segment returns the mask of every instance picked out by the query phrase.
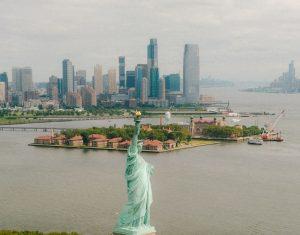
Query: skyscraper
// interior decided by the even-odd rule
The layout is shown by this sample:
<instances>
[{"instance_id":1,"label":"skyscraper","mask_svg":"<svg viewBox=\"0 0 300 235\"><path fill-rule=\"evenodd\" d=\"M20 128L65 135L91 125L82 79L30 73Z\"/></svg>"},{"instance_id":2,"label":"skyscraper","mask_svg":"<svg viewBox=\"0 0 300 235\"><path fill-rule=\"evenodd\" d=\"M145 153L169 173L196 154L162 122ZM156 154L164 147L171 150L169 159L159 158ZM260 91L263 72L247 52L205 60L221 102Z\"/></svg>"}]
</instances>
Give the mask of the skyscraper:
<instances>
[{"instance_id":1,"label":"skyscraper","mask_svg":"<svg viewBox=\"0 0 300 235\"><path fill-rule=\"evenodd\" d=\"M109 92L109 79L108 74L104 74L103 77L103 92L104 94L108 94Z\"/></svg>"},{"instance_id":2,"label":"skyscraper","mask_svg":"<svg viewBox=\"0 0 300 235\"><path fill-rule=\"evenodd\" d=\"M86 87L81 88L82 106L85 107L95 106L97 105L96 98L96 93L94 89L88 86L84 86Z\"/></svg>"},{"instance_id":3,"label":"skyscraper","mask_svg":"<svg viewBox=\"0 0 300 235\"><path fill-rule=\"evenodd\" d=\"M125 88L126 83L125 80L125 56L120 56L119 59L119 87L121 88Z\"/></svg>"},{"instance_id":4,"label":"skyscraper","mask_svg":"<svg viewBox=\"0 0 300 235\"><path fill-rule=\"evenodd\" d=\"M165 80L166 79L162 78L160 79L159 80L159 99L162 101L164 101L166 96L165 87Z\"/></svg>"},{"instance_id":5,"label":"skyscraper","mask_svg":"<svg viewBox=\"0 0 300 235\"><path fill-rule=\"evenodd\" d=\"M1 82L0 80L0 104L2 104L6 102L5 91L5 82Z\"/></svg>"},{"instance_id":6,"label":"skyscraper","mask_svg":"<svg viewBox=\"0 0 300 235\"><path fill-rule=\"evenodd\" d=\"M189 103L197 103L199 100L199 78L200 74L199 67L199 50L198 45L194 44L186 44L184 50L183 72L183 94L184 92L185 101Z\"/></svg>"},{"instance_id":7,"label":"skyscraper","mask_svg":"<svg viewBox=\"0 0 300 235\"><path fill-rule=\"evenodd\" d=\"M135 69L136 84L135 85L136 93L136 97L139 101L141 99L142 89L143 72L143 67L139 65L137 65Z\"/></svg>"},{"instance_id":8,"label":"skyscraper","mask_svg":"<svg viewBox=\"0 0 300 235\"><path fill-rule=\"evenodd\" d=\"M289 65L288 77L289 81L294 81L295 79L295 72L294 61L291 61L291 63Z\"/></svg>"},{"instance_id":9,"label":"skyscraper","mask_svg":"<svg viewBox=\"0 0 300 235\"><path fill-rule=\"evenodd\" d=\"M74 67L69 59L64 59L62 63L63 75L63 95L67 95L65 94L69 92L74 92Z\"/></svg>"},{"instance_id":10,"label":"skyscraper","mask_svg":"<svg viewBox=\"0 0 300 235\"><path fill-rule=\"evenodd\" d=\"M76 74L75 79L77 82L77 86L85 86L86 84L86 70L79 70L75 72L77 73Z\"/></svg>"},{"instance_id":11,"label":"skyscraper","mask_svg":"<svg viewBox=\"0 0 300 235\"><path fill-rule=\"evenodd\" d=\"M117 89L116 76L116 69L109 69L108 72L108 92L109 94L113 94L117 93Z\"/></svg>"},{"instance_id":12,"label":"skyscraper","mask_svg":"<svg viewBox=\"0 0 300 235\"><path fill-rule=\"evenodd\" d=\"M94 70L93 83L93 87L96 93L96 95L99 95L103 93L103 83L102 66L100 65L95 65Z\"/></svg>"},{"instance_id":13,"label":"skyscraper","mask_svg":"<svg viewBox=\"0 0 300 235\"><path fill-rule=\"evenodd\" d=\"M148 79L145 77L143 77L142 82L141 96L140 100L142 104L146 103L148 100Z\"/></svg>"},{"instance_id":14,"label":"skyscraper","mask_svg":"<svg viewBox=\"0 0 300 235\"><path fill-rule=\"evenodd\" d=\"M131 71L126 71L126 87L127 89L131 88L135 88L136 82L136 75L134 70L129 70Z\"/></svg>"},{"instance_id":15,"label":"skyscraper","mask_svg":"<svg viewBox=\"0 0 300 235\"><path fill-rule=\"evenodd\" d=\"M159 71L157 67L154 67L150 68L150 92L149 96L152 98L157 98L158 100L159 96Z\"/></svg>"},{"instance_id":16,"label":"skyscraper","mask_svg":"<svg viewBox=\"0 0 300 235\"><path fill-rule=\"evenodd\" d=\"M147 63L148 69L150 72L150 68L153 67L158 67L158 52L157 39L153 38L151 40L150 38L150 43L148 44L147 51Z\"/></svg>"},{"instance_id":17,"label":"skyscraper","mask_svg":"<svg viewBox=\"0 0 300 235\"><path fill-rule=\"evenodd\" d=\"M165 76L165 86L166 92L175 92L180 91L180 75L178 74L170 74Z\"/></svg>"},{"instance_id":18,"label":"skyscraper","mask_svg":"<svg viewBox=\"0 0 300 235\"><path fill-rule=\"evenodd\" d=\"M49 77L49 80L47 92L49 97L54 100L58 100L59 96L59 83L58 85L59 80L56 76L52 75L53 76Z\"/></svg>"},{"instance_id":19,"label":"skyscraper","mask_svg":"<svg viewBox=\"0 0 300 235\"><path fill-rule=\"evenodd\" d=\"M5 100L7 103L8 99L8 77L6 72L2 73L0 73L0 82L6 83L5 84Z\"/></svg>"},{"instance_id":20,"label":"skyscraper","mask_svg":"<svg viewBox=\"0 0 300 235\"><path fill-rule=\"evenodd\" d=\"M23 93L26 92L31 91L33 90L32 71L31 67L25 67L21 68L15 67L12 69L12 73L13 77L12 79L14 84L13 85L15 89L15 91Z\"/></svg>"}]
</instances>

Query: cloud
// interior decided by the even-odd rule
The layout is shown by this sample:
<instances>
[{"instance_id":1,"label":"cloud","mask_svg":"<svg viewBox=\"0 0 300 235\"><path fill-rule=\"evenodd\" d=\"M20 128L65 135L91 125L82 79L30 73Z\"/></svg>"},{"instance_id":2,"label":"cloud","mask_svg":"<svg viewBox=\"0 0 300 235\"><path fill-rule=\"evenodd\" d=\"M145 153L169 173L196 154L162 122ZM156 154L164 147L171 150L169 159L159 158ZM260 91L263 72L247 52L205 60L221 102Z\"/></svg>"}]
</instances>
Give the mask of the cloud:
<instances>
[{"instance_id":1,"label":"cloud","mask_svg":"<svg viewBox=\"0 0 300 235\"><path fill-rule=\"evenodd\" d=\"M61 61L65 58L70 58L78 69L87 69L90 79L92 74L93 65L98 63L103 64L105 70L112 66L117 67L117 57L124 54L127 58L127 69L133 69L136 63L146 63L146 48L149 38L154 37L158 38L159 48L159 63L161 74L182 71L183 48L185 43L199 43L201 59L201 75L210 75L235 80L253 80L264 79L271 80L275 78L284 70L291 59L295 60L296 66L300 56L300 52L297 48L300 37L299 27L300 17L298 13L300 9L300 2L295 0L268 0L264 1L228 0L221 1L213 0L121 0L0 0L0 7L2 11L0 18L0 50L2 55L0 59L0 71L10 71L12 66L23 66L28 65L33 67L34 81L46 81L51 74L61 75Z\"/></svg>"}]
</instances>

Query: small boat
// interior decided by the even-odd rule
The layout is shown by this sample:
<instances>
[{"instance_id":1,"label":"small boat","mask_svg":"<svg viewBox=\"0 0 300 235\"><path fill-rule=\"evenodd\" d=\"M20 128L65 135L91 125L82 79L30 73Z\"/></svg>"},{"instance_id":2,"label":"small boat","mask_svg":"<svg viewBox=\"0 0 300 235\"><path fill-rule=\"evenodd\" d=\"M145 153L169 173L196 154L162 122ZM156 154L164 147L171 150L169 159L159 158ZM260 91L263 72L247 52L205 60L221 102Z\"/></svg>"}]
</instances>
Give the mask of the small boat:
<instances>
[{"instance_id":1,"label":"small boat","mask_svg":"<svg viewBox=\"0 0 300 235\"><path fill-rule=\"evenodd\" d=\"M263 144L263 140L261 139L256 138L254 139L250 139L248 140L248 144L255 145L262 145Z\"/></svg>"}]
</instances>

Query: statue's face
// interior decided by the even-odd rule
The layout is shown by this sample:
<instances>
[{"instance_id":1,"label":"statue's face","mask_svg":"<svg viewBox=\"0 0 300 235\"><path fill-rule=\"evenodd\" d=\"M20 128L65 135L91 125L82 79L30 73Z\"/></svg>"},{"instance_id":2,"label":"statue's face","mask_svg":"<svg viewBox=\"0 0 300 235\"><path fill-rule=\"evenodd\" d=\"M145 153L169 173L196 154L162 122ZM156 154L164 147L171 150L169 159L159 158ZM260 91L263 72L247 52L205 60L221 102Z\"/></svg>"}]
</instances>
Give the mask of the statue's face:
<instances>
[{"instance_id":1,"label":"statue's face","mask_svg":"<svg viewBox=\"0 0 300 235\"><path fill-rule=\"evenodd\" d=\"M138 148L138 152L141 153L142 151L143 143L142 142L138 143L138 147L137 145Z\"/></svg>"}]
</instances>

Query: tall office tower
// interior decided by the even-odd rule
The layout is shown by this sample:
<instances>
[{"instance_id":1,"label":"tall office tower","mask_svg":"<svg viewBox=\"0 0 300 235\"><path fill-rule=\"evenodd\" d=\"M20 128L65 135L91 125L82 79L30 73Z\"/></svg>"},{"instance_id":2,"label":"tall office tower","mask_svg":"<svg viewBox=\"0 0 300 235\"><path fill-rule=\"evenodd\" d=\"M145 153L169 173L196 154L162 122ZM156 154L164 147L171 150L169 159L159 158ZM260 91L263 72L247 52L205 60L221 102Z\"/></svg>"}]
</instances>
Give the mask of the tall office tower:
<instances>
[{"instance_id":1,"label":"tall office tower","mask_svg":"<svg viewBox=\"0 0 300 235\"><path fill-rule=\"evenodd\" d=\"M93 87L95 91L97 96L101 94L103 94L103 83L102 66L100 65L95 65L94 68L93 85Z\"/></svg>"},{"instance_id":2,"label":"tall office tower","mask_svg":"<svg viewBox=\"0 0 300 235\"><path fill-rule=\"evenodd\" d=\"M65 95L69 92L74 92L74 67L69 59L64 59L62 63L63 75L63 95Z\"/></svg>"},{"instance_id":3,"label":"tall office tower","mask_svg":"<svg viewBox=\"0 0 300 235\"><path fill-rule=\"evenodd\" d=\"M5 90L5 86L6 86L5 82L1 82L0 80L0 104L2 104L6 102L6 101L5 92L6 94Z\"/></svg>"},{"instance_id":4,"label":"tall office tower","mask_svg":"<svg viewBox=\"0 0 300 235\"><path fill-rule=\"evenodd\" d=\"M103 77L103 92L104 94L108 94L109 90L109 83L108 74L104 74Z\"/></svg>"},{"instance_id":5,"label":"tall office tower","mask_svg":"<svg viewBox=\"0 0 300 235\"><path fill-rule=\"evenodd\" d=\"M148 79L145 77L143 77L142 82L141 97L140 101L141 101L142 104L146 103L148 100Z\"/></svg>"},{"instance_id":6,"label":"tall office tower","mask_svg":"<svg viewBox=\"0 0 300 235\"><path fill-rule=\"evenodd\" d=\"M0 82L4 82L5 84L5 100L7 103L8 99L8 77L6 72L2 73L0 73Z\"/></svg>"},{"instance_id":7,"label":"tall office tower","mask_svg":"<svg viewBox=\"0 0 300 235\"><path fill-rule=\"evenodd\" d=\"M127 89L131 88L135 88L136 82L135 71L133 70L129 70L131 71L126 71L126 87Z\"/></svg>"},{"instance_id":8,"label":"tall office tower","mask_svg":"<svg viewBox=\"0 0 300 235\"><path fill-rule=\"evenodd\" d=\"M66 105L70 107L82 107L82 98L79 92L68 92L66 95Z\"/></svg>"},{"instance_id":9,"label":"tall office tower","mask_svg":"<svg viewBox=\"0 0 300 235\"><path fill-rule=\"evenodd\" d=\"M21 68L21 82L22 92L29 92L33 90L33 84L32 75L32 71L31 67L25 67Z\"/></svg>"},{"instance_id":10,"label":"tall office tower","mask_svg":"<svg viewBox=\"0 0 300 235\"><path fill-rule=\"evenodd\" d=\"M17 92L21 92L22 88L21 83L21 68L15 67L13 67L12 70L12 76L13 90Z\"/></svg>"},{"instance_id":11,"label":"tall office tower","mask_svg":"<svg viewBox=\"0 0 300 235\"><path fill-rule=\"evenodd\" d=\"M32 91L33 89L32 73L32 69L30 67L26 67L20 68L15 67L12 69L12 73L13 77L12 79L14 84L15 91L23 93L28 91Z\"/></svg>"},{"instance_id":12,"label":"tall office tower","mask_svg":"<svg viewBox=\"0 0 300 235\"><path fill-rule=\"evenodd\" d=\"M94 89L88 86L84 86L86 87L81 88L82 106L85 107L95 106L97 105L96 98L96 93Z\"/></svg>"},{"instance_id":13,"label":"tall office tower","mask_svg":"<svg viewBox=\"0 0 300 235\"><path fill-rule=\"evenodd\" d=\"M150 38L150 43L148 44L147 51L147 63L148 69L149 71L151 67L158 67L158 52L157 39L153 38L151 40Z\"/></svg>"},{"instance_id":14,"label":"tall office tower","mask_svg":"<svg viewBox=\"0 0 300 235\"><path fill-rule=\"evenodd\" d=\"M165 87L165 80L166 79L162 78L160 79L159 80L159 99L163 101L164 101L166 96Z\"/></svg>"},{"instance_id":15,"label":"tall office tower","mask_svg":"<svg viewBox=\"0 0 300 235\"><path fill-rule=\"evenodd\" d=\"M136 94L136 98L139 100L141 100L142 88L143 72L143 67L139 65L137 65L135 69L135 78L136 82L135 86Z\"/></svg>"},{"instance_id":16,"label":"tall office tower","mask_svg":"<svg viewBox=\"0 0 300 235\"><path fill-rule=\"evenodd\" d=\"M120 56L119 59L119 88L125 88L126 83L125 78L125 56Z\"/></svg>"},{"instance_id":17,"label":"tall office tower","mask_svg":"<svg viewBox=\"0 0 300 235\"><path fill-rule=\"evenodd\" d=\"M77 86L85 86L86 84L86 70L78 70L77 72L76 70L76 75L74 80L78 81L77 82Z\"/></svg>"},{"instance_id":18,"label":"tall office tower","mask_svg":"<svg viewBox=\"0 0 300 235\"><path fill-rule=\"evenodd\" d=\"M159 98L159 69L157 67L154 67L150 68L150 92L149 96L152 98Z\"/></svg>"},{"instance_id":19,"label":"tall office tower","mask_svg":"<svg viewBox=\"0 0 300 235\"><path fill-rule=\"evenodd\" d=\"M166 92L179 92L180 90L180 75L178 74L170 74L165 76L165 86Z\"/></svg>"},{"instance_id":20,"label":"tall office tower","mask_svg":"<svg viewBox=\"0 0 300 235\"><path fill-rule=\"evenodd\" d=\"M199 50L198 45L194 44L186 44L184 50L183 72L183 93L185 98L185 102L190 103L197 103L199 100L199 78L200 74L199 67Z\"/></svg>"},{"instance_id":21,"label":"tall office tower","mask_svg":"<svg viewBox=\"0 0 300 235\"><path fill-rule=\"evenodd\" d=\"M51 75L53 76L49 77L48 87L47 88L47 92L49 97L54 100L58 100L59 96L59 89L58 85L59 87L58 81L59 83L59 78L55 77L57 76Z\"/></svg>"},{"instance_id":22,"label":"tall office tower","mask_svg":"<svg viewBox=\"0 0 300 235\"><path fill-rule=\"evenodd\" d=\"M295 72L294 61L291 61L291 63L289 65L288 77L289 81L294 81L295 79Z\"/></svg>"},{"instance_id":23,"label":"tall office tower","mask_svg":"<svg viewBox=\"0 0 300 235\"><path fill-rule=\"evenodd\" d=\"M116 69L109 69L108 72L108 94L115 94L117 93L117 89L116 74Z\"/></svg>"}]
</instances>

